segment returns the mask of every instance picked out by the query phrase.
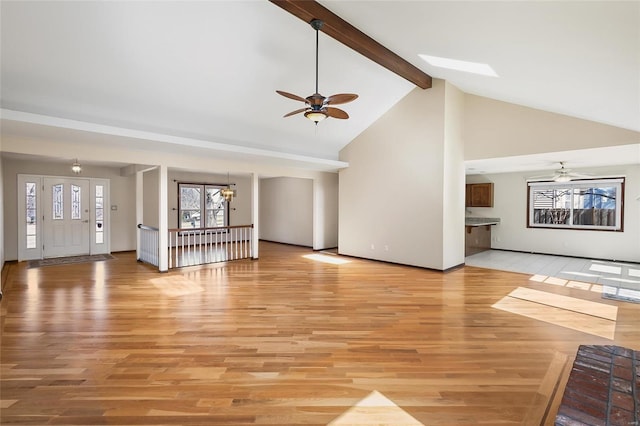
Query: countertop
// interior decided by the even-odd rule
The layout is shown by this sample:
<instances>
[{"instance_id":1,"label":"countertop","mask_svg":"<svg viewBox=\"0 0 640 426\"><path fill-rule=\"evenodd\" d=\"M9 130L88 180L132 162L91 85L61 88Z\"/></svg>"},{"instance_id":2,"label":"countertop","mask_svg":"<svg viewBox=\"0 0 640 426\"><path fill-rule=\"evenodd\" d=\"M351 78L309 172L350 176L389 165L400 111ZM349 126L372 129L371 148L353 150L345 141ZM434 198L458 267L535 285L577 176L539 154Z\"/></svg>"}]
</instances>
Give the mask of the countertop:
<instances>
[{"instance_id":1,"label":"countertop","mask_svg":"<svg viewBox=\"0 0 640 426\"><path fill-rule=\"evenodd\" d=\"M479 226L496 225L500 223L500 218L478 217L465 217L465 226Z\"/></svg>"}]
</instances>

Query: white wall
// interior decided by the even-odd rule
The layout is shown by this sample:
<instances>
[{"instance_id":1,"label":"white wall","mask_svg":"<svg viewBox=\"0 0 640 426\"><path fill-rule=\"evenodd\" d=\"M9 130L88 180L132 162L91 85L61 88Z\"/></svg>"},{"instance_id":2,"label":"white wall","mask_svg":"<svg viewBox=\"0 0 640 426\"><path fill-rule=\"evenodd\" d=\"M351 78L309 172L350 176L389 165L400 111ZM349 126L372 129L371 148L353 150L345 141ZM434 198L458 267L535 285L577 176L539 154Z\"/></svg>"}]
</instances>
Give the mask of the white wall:
<instances>
[{"instance_id":1,"label":"white wall","mask_svg":"<svg viewBox=\"0 0 640 426\"><path fill-rule=\"evenodd\" d=\"M580 169L580 172L592 174L596 176L625 176L624 232L527 228L527 177L546 174L544 172L511 173L467 176L467 183L494 182L494 208L468 208L472 216L497 217L501 218L501 224L492 227L492 248L530 252L554 254L582 257L611 259L636 262L640 262L640 187L640 165L631 165L602 168Z\"/></svg>"},{"instance_id":2,"label":"white wall","mask_svg":"<svg viewBox=\"0 0 640 426\"><path fill-rule=\"evenodd\" d=\"M261 179L259 188L260 198L259 214L260 220L260 239L264 240L310 247L313 247L313 180L283 177Z\"/></svg>"},{"instance_id":3,"label":"white wall","mask_svg":"<svg viewBox=\"0 0 640 426\"><path fill-rule=\"evenodd\" d=\"M441 80L434 80L433 87L427 90L415 89L343 149L339 159L349 162L349 167L340 171L339 218L339 253L349 255L443 270L464 262L464 226L463 222L464 200L459 193L464 190L463 180L462 143L460 136L460 111L450 117L450 122L445 126L445 107L446 91L456 89ZM450 109L455 110L461 107L461 94L452 92ZM445 197L445 189L458 194ZM453 180L445 184L445 180L452 178L444 173L451 173ZM450 221L445 215L455 215Z\"/></svg>"},{"instance_id":4,"label":"white wall","mask_svg":"<svg viewBox=\"0 0 640 426\"><path fill-rule=\"evenodd\" d=\"M121 177L119 168L87 166L83 165L82 177L106 178L110 180L110 204L117 206L117 210L110 210L110 206L106 207L110 213L111 233L111 252L134 250L136 245L135 198L135 176ZM3 186L4 242L6 260L16 260L18 255L17 214L17 174L29 174L59 176L74 176L70 170L71 160L68 164L16 159L2 157Z\"/></svg>"},{"instance_id":5,"label":"white wall","mask_svg":"<svg viewBox=\"0 0 640 426\"><path fill-rule=\"evenodd\" d=\"M338 247L338 203L339 185L338 174L334 173L325 173L321 177L314 179L313 184L313 250L319 250Z\"/></svg>"}]
</instances>

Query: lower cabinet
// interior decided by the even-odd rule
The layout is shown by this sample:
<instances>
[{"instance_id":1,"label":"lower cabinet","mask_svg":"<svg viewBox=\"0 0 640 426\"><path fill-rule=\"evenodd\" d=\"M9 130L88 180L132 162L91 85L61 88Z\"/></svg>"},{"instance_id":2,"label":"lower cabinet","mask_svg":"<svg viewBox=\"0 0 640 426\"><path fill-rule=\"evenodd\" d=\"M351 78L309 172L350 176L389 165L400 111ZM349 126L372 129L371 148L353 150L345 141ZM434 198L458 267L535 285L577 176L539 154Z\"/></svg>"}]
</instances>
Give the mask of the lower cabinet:
<instances>
[{"instance_id":1,"label":"lower cabinet","mask_svg":"<svg viewBox=\"0 0 640 426\"><path fill-rule=\"evenodd\" d=\"M469 256L477 253L491 249L491 225L485 225L483 226L465 226L465 256Z\"/></svg>"}]
</instances>

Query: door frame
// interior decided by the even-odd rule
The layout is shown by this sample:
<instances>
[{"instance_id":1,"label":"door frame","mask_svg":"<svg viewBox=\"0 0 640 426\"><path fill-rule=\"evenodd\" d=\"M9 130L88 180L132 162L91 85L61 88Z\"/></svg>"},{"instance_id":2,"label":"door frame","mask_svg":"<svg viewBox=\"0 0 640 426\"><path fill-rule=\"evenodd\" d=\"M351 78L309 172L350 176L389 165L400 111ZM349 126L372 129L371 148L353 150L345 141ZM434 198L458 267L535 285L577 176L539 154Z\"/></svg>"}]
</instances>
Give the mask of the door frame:
<instances>
[{"instance_id":1,"label":"door frame","mask_svg":"<svg viewBox=\"0 0 640 426\"><path fill-rule=\"evenodd\" d=\"M46 226L47 220L43 221L44 178L53 178L83 179L89 180L90 190L89 213L90 211L89 234L90 241L89 248L89 254L110 254L110 236L111 232L110 209L110 180L101 178L89 178L74 176L57 176L22 174L17 175L17 203L18 261L43 259L43 226ZM36 215L35 246L27 249L27 235L26 183L36 183ZM103 219L102 232L103 240L102 244L96 241L97 230L96 205L96 186L102 186L103 192Z\"/></svg>"}]
</instances>

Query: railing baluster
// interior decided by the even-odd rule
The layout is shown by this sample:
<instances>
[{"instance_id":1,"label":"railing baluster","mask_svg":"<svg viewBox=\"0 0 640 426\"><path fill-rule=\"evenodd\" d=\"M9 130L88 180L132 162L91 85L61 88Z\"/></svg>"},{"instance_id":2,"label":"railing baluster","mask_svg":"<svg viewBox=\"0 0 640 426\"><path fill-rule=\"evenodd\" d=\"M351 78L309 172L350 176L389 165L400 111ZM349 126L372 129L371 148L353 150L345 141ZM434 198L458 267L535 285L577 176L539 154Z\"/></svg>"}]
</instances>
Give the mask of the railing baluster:
<instances>
[{"instance_id":1,"label":"railing baluster","mask_svg":"<svg viewBox=\"0 0 640 426\"><path fill-rule=\"evenodd\" d=\"M253 247L253 225L244 225L242 226L234 226L207 228L181 229L168 229L168 269L181 267L251 258ZM140 260L157 266L159 266L159 241L157 228L139 225L140 239L141 243L140 252Z\"/></svg>"}]
</instances>

